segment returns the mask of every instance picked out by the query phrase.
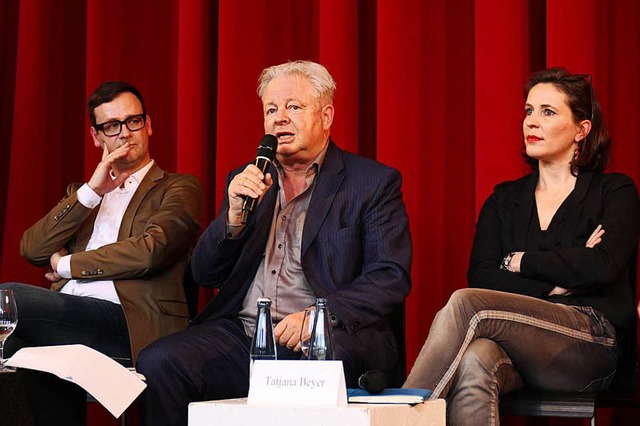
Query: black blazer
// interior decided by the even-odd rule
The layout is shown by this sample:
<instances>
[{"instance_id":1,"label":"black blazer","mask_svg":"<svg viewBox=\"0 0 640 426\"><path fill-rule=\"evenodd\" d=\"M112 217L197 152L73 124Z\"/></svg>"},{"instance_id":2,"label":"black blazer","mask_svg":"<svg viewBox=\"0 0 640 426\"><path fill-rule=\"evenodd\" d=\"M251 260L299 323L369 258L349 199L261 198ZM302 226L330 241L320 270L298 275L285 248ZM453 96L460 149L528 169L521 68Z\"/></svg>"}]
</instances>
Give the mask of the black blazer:
<instances>
[{"instance_id":1,"label":"black blazer","mask_svg":"<svg viewBox=\"0 0 640 426\"><path fill-rule=\"evenodd\" d=\"M480 211L468 274L469 286L485 288L527 295L569 305L591 306L603 313L620 333L635 323L635 301L633 295L637 248L640 225L640 204L633 180L626 175L581 171L575 187L553 218L549 227L556 226L557 240L552 250L531 250L527 242L535 206L535 192L538 176L537 171L518 180L498 184ZM506 254L513 251L525 251L521 264L521 273L517 274L499 269L500 263ZM594 248L586 248L585 243L598 224L602 224L605 231L601 242ZM547 295L556 285L572 290L575 295L547 297Z\"/></svg>"},{"instance_id":2,"label":"black blazer","mask_svg":"<svg viewBox=\"0 0 640 426\"><path fill-rule=\"evenodd\" d=\"M316 296L327 298L329 309L341 322L345 331L351 335L366 330L366 348L352 348L363 352L384 346L389 349L389 357L393 357L396 350L388 321L389 314L403 303L410 290L410 270L412 251L408 220L401 194L401 177L398 171L375 161L345 152L330 142L312 194L304 226L301 257L302 269ZM202 235L192 255L192 269L195 280L201 285L219 288L218 294L194 321L196 323L217 318L235 318L260 264L268 238L279 186L278 175L272 165L270 171L275 183L265 195L239 239L230 239L225 235L228 204L226 191L219 214ZM359 340L346 338L342 340L347 349L353 344L360 345ZM227 188L231 179L244 168L233 171L228 177Z\"/></svg>"}]
</instances>

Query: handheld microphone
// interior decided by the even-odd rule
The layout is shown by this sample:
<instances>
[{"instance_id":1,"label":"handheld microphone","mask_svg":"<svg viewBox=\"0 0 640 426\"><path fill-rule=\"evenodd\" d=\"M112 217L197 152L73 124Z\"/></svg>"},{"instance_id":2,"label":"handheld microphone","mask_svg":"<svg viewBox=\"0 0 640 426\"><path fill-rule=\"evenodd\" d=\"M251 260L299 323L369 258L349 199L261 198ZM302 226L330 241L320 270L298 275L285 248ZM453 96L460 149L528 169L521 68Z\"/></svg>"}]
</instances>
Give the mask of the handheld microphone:
<instances>
[{"instance_id":1,"label":"handheld microphone","mask_svg":"<svg viewBox=\"0 0 640 426\"><path fill-rule=\"evenodd\" d=\"M384 373L380 371L376 370L371 370L364 373L359 377L358 382L358 387L366 391L371 394L378 394L382 392L386 387L386 378Z\"/></svg>"},{"instance_id":2,"label":"handheld microphone","mask_svg":"<svg viewBox=\"0 0 640 426\"><path fill-rule=\"evenodd\" d=\"M263 137L257 150L255 164L264 175L275 157L278 143L276 136L269 134L263 135ZM258 203L258 199L256 198L246 197L242 209L241 223L245 225L248 221L250 216L254 211Z\"/></svg>"}]
</instances>

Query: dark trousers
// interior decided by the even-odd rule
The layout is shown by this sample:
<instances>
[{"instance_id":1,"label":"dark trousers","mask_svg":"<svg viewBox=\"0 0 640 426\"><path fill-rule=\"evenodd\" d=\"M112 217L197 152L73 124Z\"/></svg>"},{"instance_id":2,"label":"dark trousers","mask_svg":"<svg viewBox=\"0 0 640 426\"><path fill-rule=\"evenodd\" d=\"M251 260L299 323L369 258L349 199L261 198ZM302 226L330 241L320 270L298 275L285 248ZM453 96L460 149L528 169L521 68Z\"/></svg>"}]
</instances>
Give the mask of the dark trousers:
<instances>
[{"instance_id":1,"label":"dark trousers","mask_svg":"<svg viewBox=\"0 0 640 426\"><path fill-rule=\"evenodd\" d=\"M18 314L17 327L5 343L4 357L9 357L22 347L44 346L70 344L83 344L107 355L126 365L131 365L131 357L128 330L123 310L119 304L93 298L68 295L31 285L14 283L0 284L0 289L14 290ZM0 409L0 414L9 416L6 424L21 424L38 426L71 425L81 425L85 423L86 401L86 392L76 385L48 373L20 369L17 373L4 373L0 382L0 391L4 403Z\"/></svg>"},{"instance_id":2,"label":"dark trousers","mask_svg":"<svg viewBox=\"0 0 640 426\"><path fill-rule=\"evenodd\" d=\"M43 346L71 344L83 344L96 350L125 364L130 363L131 356L128 329L124 313L120 305L107 301L93 298L69 295L27 284L9 283L0 285L0 289L14 290L18 313L18 323L14 332L5 343L5 358L9 357L22 347Z\"/></svg>"},{"instance_id":3,"label":"dark trousers","mask_svg":"<svg viewBox=\"0 0 640 426\"><path fill-rule=\"evenodd\" d=\"M142 393L144 424L156 426L169 425L183 426L187 425L189 402L247 397L249 386L249 355L251 340L245 333L240 319L218 319L205 321L189 327L183 331L161 338L144 349L138 357L137 371L146 377L147 389ZM343 361L347 386L356 386L358 376L368 369L377 369L384 371L398 366L397 352L393 346L375 330L363 329L352 335L341 329L336 329L334 334L335 340L335 358ZM278 360L301 359L301 352L294 352L283 346L278 346Z\"/></svg>"}]
</instances>

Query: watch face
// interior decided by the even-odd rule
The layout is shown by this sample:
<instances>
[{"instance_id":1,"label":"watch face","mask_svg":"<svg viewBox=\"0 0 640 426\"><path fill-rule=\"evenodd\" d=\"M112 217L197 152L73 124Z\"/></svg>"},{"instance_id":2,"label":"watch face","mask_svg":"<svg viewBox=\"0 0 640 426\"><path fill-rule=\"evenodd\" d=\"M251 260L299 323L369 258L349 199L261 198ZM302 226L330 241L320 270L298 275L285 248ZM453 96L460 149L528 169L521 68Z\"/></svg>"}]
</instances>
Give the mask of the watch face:
<instances>
[{"instance_id":1,"label":"watch face","mask_svg":"<svg viewBox=\"0 0 640 426\"><path fill-rule=\"evenodd\" d=\"M513 254L514 253L510 252L503 258L500 268L502 269L510 271L510 268L509 268L511 260Z\"/></svg>"}]
</instances>

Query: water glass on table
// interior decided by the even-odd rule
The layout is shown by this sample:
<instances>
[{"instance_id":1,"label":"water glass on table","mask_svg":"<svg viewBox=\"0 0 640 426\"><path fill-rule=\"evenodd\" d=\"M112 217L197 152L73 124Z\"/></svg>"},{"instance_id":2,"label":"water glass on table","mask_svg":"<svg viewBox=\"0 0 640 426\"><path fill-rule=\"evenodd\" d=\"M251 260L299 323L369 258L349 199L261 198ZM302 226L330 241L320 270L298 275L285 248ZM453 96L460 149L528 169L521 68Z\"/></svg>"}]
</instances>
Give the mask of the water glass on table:
<instances>
[{"instance_id":1,"label":"water glass on table","mask_svg":"<svg viewBox=\"0 0 640 426\"><path fill-rule=\"evenodd\" d=\"M313 334L314 323L315 319L315 313L316 311L315 306L305 309L300 339L301 349L304 355L304 359L308 359L309 353L309 349L311 338Z\"/></svg>"},{"instance_id":2,"label":"water glass on table","mask_svg":"<svg viewBox=\"0 0 640 426\"><path fill-rule=\"evenodd\" d=\"M12 290L0 290L0 372L13 371L16 369L5 366L4 351L4 343L14 330L17 324L18 316L14 293Z\"/></svg>"},{"instance_id":3,"label":"water glass on table","mask_svg":"<svg viewBox=\"0 0 640 426\"><path fill-rule=\"evenodd\" d=\"M323 298L318 298L314 307L307 308L304 315L300 338L301 348L304 355L304 359L315 360L334 360L334 354L333 332L330 320L330 314L327 307L327 300Z\"/></svg>"}]
</instances>

